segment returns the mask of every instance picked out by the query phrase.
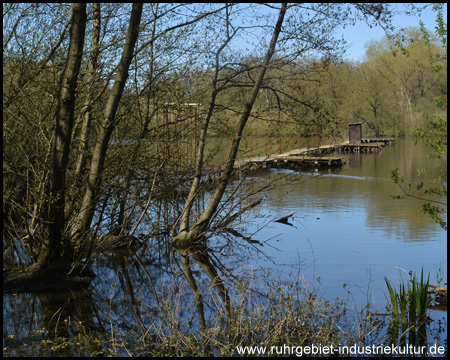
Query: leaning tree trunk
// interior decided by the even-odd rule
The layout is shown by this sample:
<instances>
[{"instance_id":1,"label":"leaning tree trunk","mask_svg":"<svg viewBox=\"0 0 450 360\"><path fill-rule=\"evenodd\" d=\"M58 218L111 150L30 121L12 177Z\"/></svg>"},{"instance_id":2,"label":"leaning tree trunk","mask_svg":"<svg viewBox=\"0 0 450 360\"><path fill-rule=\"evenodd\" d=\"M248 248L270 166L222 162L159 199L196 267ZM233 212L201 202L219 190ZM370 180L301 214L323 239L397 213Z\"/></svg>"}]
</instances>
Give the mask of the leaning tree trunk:
<instances>
[{"instance_id":1,"label":"leaning tree trunk","mask_svg":"<svg viewBox=\"0 0 450 360\"><path fill-rule=\"evenodd\" d=\"M209 204L198 221L189 228L189 211L183 211L183 222L179 232L174 238L174 245L185 249L187 245L182 242L193 243L207 227L219 204L225 191L227 185L231 177L239 146L242 133L251 112L265 75L266 70L275 51L275 47L281 28L286 10L286 4L283 2L275 29L259 75L253 87L249 100L245 103L243 112L237 126L232 147L230 150L225 170L220 180L217 188ZM189 206L192 202L185 204L185 207Z\"/></svg>"},{"instance_id":2,"label":"leaning tree trunk","mask_svg":"<svg viewBox=\"0 0 450 360\"><path fill-rule=\"evenodd\" d=\"M94 216L96 199L101 183L101 178L109 140L116 125L116 114L123 92L128 75L130 65L133 58L134 49L138 36L143 4L141 3L134 3L132 10L126 40L116 76L114 85L108 100L93 152L87 184L80 211L72 231L72 240L77 248L90 238L88 234L91 222Z\"/></svg>"},{"instance_id":3,"label":"leaning tree trunk","mask_svg":"<svg viewBox=\"0 0 450 360\"><path fill-rule=\"evenodd\" d=\"M179 253L182 259L185 275L196 297L198 296L197 287L192 275L189 261L189 257L194 258L204 270L221 297L228 311L231 311L231 302L226 289L218 273L210 261L205 244L201 241L202 233L206 230L211 219L214 215L225 191L227 185L231 177L242 133L248 119L264 78L265 72L274 53L277 40L280 32L287 6L283 2L271 41L258 77L254 85L249 99L244 106L244 110L237 126L234 138L235 140L230 151L226 168L220 180L212 199L203 213L199 220L189 227L190 219L190 212L194 198L199 186L199 182L201 174L202 159L204 147L199 146L198 160L196 174L187 200L184 207L181 222L180 230L173 240L173 246ZM214 89L210 103L207 116L204 122L202 132L201 139L205 140L209 121L208 116L213 109L216 94ZM197 297L197 307L202 299Z\"/></svg>"}]
</instances>

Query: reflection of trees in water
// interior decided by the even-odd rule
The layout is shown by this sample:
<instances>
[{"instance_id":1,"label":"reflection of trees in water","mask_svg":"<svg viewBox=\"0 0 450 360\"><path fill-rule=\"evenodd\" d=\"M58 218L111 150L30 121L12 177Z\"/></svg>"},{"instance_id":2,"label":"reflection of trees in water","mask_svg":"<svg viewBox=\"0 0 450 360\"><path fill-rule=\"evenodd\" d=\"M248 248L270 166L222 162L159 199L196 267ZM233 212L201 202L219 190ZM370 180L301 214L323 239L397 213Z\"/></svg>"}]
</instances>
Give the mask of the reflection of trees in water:
<instances>
[{"instance_id":1,"label":"reflection of trees in water","mask_svg":"<svg viewBox=\"0 0 450 360\"><path fill-rule=\"evenodd\" d=\"M19 348L20 339L55 339L67 337L87 345L77 349L69 346L59 348L52 341L44 348L34 347L21 350L24 356L32 353L62 355L77 355L80 351L90 355L99 350L98 338L104 348L126 354L122 345L137 348L144 346L138 342L143 333L170 336L180 329L191 331L205 328L215 323L215 316L225 309L225 304L239 302L234 285L236 269L247 263L265 249L262 245L247 240L266 240L248 233L248 225L252 220L245 211L233 223L233 232L226 228L227 220L253 202L251 197L240 203L247 193L264 193L268 190L279 192L281 188L266 188L275 180L287 191L287 187L298 188L300 178L296 173L262 172L262 177L253 176L242 183L235 182L225 197L217 216L212 223L211 232L205 234L207 238L195 247L189 249L191 257L188 264L179 253L172 250L170 233L167 224L175 224L183 198L155 201L147 211L148 221L143 221L135 233L141 234L142 247L134 254L108 252L102 254L95 260L94 269L97 276L88 290L35 296L23 294L16 298L11 296L7 298L10 305L4 306L4 316L8 335L14 334L17 342L6 342L6 346ZM197 201L193 212L200 214L204 203L208 202L209 193L205 192ZM46 333L37 337L32 334L45 327ZM266 216L257 222L271 222ZM190 274L183 272L189 266ZM11 308L24 310L12 312Z\"/></svg>"},{"instance_id":2,"label":"reflection of trees in water","mask_svg":"<svg viewBox=\"0 0 450 360\"><path fill-rule=\"evenodd\" d=\"M91 354L100 352L102 348L101 341L97 338L100 336L104 339L102 334L95 330L102 324L95 321L94 310L96 305L91 298L91 291L86 288L81 288L76 290L71 290L54 293L40 294L38 296L41 303L44 316L43 326L47 331L48 340L54 340L59 338L70 339L75 339L79 344L83 344L84 349L76 346L64 346L58 347L57 344L49 345L51 356L78 356L77 352Z\"/></svg>"},{"instance_id":3,"label":"reflection of trees in water","mask_svg":"<svg viewBox=\"0 0 450 360\"><path fill-rule=\"evenodd\" d=\"M271 190L266 199L265 205L280 212L286 208L295 209L301 213L308 214L311 210L318 211L330 211L337 214L350 211L355 212L355 216L364 216L367 228L380 230L390 237L398 237L409 241L419 240L429 238L428 233L439 230L433 222L426 218L421 209L413 199L396 200L390 195L398 193L398 190L389 177L390 171L395 163L395 152L390 153L386 151L381 155L371 154L363 156L363 165L360 171L353 170L343 174L327 173L303 176L304 183L298 186L286 182ZM292 172L290 176L294 179L302 175ZM269 173L271 177L277 177L277 173L273 174Z\"/></svg>"},{"instance_id":4,"label":"reflection of trees in water","mask_svg":"<svg viewBox=\"0 0 450 360\"><path fill-rule=\"evenodd\" d=\"M264 247L248 240L266 240L248 233L248 224L254 222L245 211L233 220L233 229L227 228L228 220L255 201L255 194L269 194L266 203L272 206L285 196L294 197L304 178L295 172L271 172L263 171L240 183L236 181L229 187L216 216L211 223L211 230L204 234L202 241L186 250L191 256L189 260L176 251L172 250L169 224L175 224L185 197L179 195L174 199L159 199L152 202L136 232L141 235L142 246L134 255L110 252L101 254L94 262L94 269L97 276L91 284L92 294L80 292L50 295L8 297L15 303L4 307L4 317L7 321L8 334L15 334L16 339L36 339L32 332L45 326L47 339L66 337L78 339L82 335L81 343L87 345L81 349L89 354L99 351L96 339L100 338L104 348L118 351L125 356L126 352L122 346L138 348L148 346L138 341L143 334L163 335L168 337L181 329L192 331L204 329L214 323L215 316L225 309L225 304L240 302L236 295L234 265L238 268L255 258ZM204 191L201 197L197 197L192 213L200 215L211 194ZM62 349L54 348L54 355L70 354L77 356L79 349L68 347ZM130 212L131 223L139 218L140 211L134 210ZM144 201L128 204L129 209L135 207L143 209ZM331 194L337 180L331 177L329 181ZM22 350L24 355L37 352L39 348ZM258 223L271 221L262 213ZM103 213L110 215L114 213L113 205ZM19 312L12 312L10 308L25 308ZM51 348L49 344L45 350L39 350L39 355ZM279 187L270 186L274 180ZM13 342L7 342L5 347L12 346ZM393 227L391 231L407 231L398 229ZM382 185L375 183L370 183L374 187ZM105 232L110 224L105 222ZM19 348L19 340L14 347ZM110 204L117 203L112 199ZM254 197L246 197L251 193Z\"/></svg>"},{"instance_id":5,"label":"reflection of trees in water","mask_svg":"<svg viewBox=\"0 0 450 360\"><path fill-rule=\"evenodd\" d=\"M92 299L90 289L80 287L80 288L37 294L30 294L10 295L4 302L4 350L11 351L18 356L81 356L89 354L101 353L105 332L98 329L104 329L98 320L96 308L97 304ZM15 339L15 341L5 341L6 338L10 340ZM69 344L69 339L73 340Z\"/></svg>"},{"instance_id":6,"label":"reflection of trees in water","mask_svg":"<svg viewBox=\"0 0 450 360\"><path fill-rule=\"evenodd\" d=\"M172 260L170 264L156 259L154 249L150 245L145 247L134 256L128 257L118 257L111 256L103 258L97 267L98 277L93 284L95 295L102 304L102 311L100 315L107 324L111 321L114 329L107 329L106 334L113 330L118 342L122 339L129 339L131 333L136 332L140 334L151 333L163 333L168 336L176 329L172 327L176 324L183 328L187 327L194 330L199 328L206 329L208 313L210 315L214 305L208 295L206 300L208 304L206 311L204 305L204 297L200 294L207 294L224 296L214 290L215 284L207 284L204 279L203 267L195 266L191 274L197 279L192 283L192 279L184 279L181 268ZM216 271L209 262L209 271ZM201 255L202 261L206 261L206 257ZM222 306L217 305L219 310Z\"/></svg>"},{"instance_id":7,"label":"reflection of trees in water","mask_svg":"<svg viewBox=\"0 0 450 360\"><path fill-rule=\"evenodd\" d=\"M190 329L206 329L216 314L232 307L228 287L233 283L233 278L226 279L233 272L223 260L233 256L232 260L242 264L259 246L248 241L247 233L240 228L237 234L245 234L242 238L236 237L229 231L220 232L230 225L230 215L235 224L246 223L246 203L241 196L254 186L250 180L246 185L239 186L234 183L233 192L226 195L217 216L213 219L211 232L205 235L209 238L185 251L190 255L189 259L171 248L168 224L174 224L179 213L179 206L184 199L155 201L147 211L151 223L143 221L135 233L141 234L142 247L134 254L120 251L102 253L94 260L93 267L96 277L92 282L89 289L70 290L61 292L33 295L21 294L17 297L9 296L10 304L4 308L7 333L13 335L17 342L9 342L6 347L13 348L19 355L19 341L30 339L38 341L32 348L23 348L23 355L34 355L75 356L101 353L101 347L114 350L125 340L130 341L130 334L141 334L156 333L172 334L175 324ZM205 191L202 197L198 197L192 213L200 213L208 195ZM104 213L109 215L114 210L107 208ZM46 339L45 346L37 344ZM32 335L41 330L39 337ZM24 309L17 312L11 309ZM105 230L110 225L105 223Z\"/></svg>"},{"instance_id":8,"label":"reflection of trees in water","mask_svg":"<svg viewBox=\"0 0 450 360\"><path fill-rule=\"evenodd\" d=\"M17 355L28 356L61 355L70 356L89 355L99 353L105 355L116 353L123 356L141 354L160 346L164 339L169 343L181 333L186 334L195 333L205 325L209 330L220 329L218 319L223 312L225 302L200 264L192 260L192 273L202 297L201 309L191 287L182 274L181 265L177 266L174 260L180 261L179 257L169 259L169 264L164 257L160 259L156 256L158 243L170 240L166 237L149 239L135 255L104 254L95 263L96 278L91 285L90 290L82 289L77 292L65 292L35 296L23 294L19 297L9 296L4 309L4 317L8 322L3 326L9 330L6 335L15 334L18 341L14 344ZM248 319L254 322L255 335L266 329L276 330L279 323L271 323L273 314L287 315L286 319L294 319L287 304L294 302L306 313L308 309L321 317L320 303L309 307L304 299L311 299L306 286L299 287L295 282L278 285L263 272L255 277L262 283L234 286L233 279L220 271L226 285L232 305L242 310L250 297L249 306L261 316ZM50 340L45 347L23 348L21 344L37 338ZM264 313L265 306L258 306L268 299L265 295L272 292L278 301ZM63 337L68 337L75 345L58 348L55 344ZM313 336L316 325L308 322L300 328L310 332L308 336ZM32 330L45 328L47 333L32 338ZM220 265L215 263L214 256L210 255L209 262L219 273ZM293 288L297 298L291 298L289 293ZM233 240L223 238L222 245ZM13 347L12 342L7 342L5 347ZM243 278L249 274L242 271ZM21 311L10 311L21 307Z\"/></svg>"}]
</instances>

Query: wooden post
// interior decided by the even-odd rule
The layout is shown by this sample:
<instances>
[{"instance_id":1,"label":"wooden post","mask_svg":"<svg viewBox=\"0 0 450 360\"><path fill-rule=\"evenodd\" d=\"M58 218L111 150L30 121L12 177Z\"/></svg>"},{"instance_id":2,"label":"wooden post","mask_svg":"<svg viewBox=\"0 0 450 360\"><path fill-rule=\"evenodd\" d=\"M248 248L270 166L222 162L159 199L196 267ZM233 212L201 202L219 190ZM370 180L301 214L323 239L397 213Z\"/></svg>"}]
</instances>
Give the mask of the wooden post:
<instances>
[{"instance_id":1,"label":"wooden post","mask_svg":"<svg viewBox=\"0 0 450 360\"><path fill-rule=\"evenodd\" d=\"M311 134L311 148L313 148L313 138L314 138L313 134Z\"/></svg>"},{"instance_id":2,"label":"wooden post","mask_svg":"<svg viewBox=\"0 0 450 360\"><path fill-rule=\"evenodd\" d=\"M233 137L231 132L230 137L230 148L232 148L233 142Z\"/></svg>"}]
</instances>

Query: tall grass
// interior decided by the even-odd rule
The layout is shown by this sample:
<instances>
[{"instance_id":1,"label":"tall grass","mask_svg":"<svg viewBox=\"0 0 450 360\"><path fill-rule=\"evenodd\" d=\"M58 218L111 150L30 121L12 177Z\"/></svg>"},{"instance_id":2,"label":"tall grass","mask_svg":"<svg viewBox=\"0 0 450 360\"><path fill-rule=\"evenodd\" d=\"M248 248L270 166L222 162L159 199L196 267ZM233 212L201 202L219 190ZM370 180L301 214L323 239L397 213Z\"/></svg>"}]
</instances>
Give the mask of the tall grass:
<instances>
[{"instance_id":1,"label":"tall grass","mask_svg":"<svg viewBox=\"0 0 450 360\"><path fill-rule=\"evenodd\" d=\"M424 281L423 268L421 272L420 282L418 282L415 274L406 287L402 281L398 293L385 276L385 280L389 294L390 305L388 307L389 313L391 314L390 329L391 340L397 342L403 346L406 342L406 335L409 334L409 343L417 346L426 344L426 328L428 301L429 273L426 282Z\"/></svg>"}]
</instances>

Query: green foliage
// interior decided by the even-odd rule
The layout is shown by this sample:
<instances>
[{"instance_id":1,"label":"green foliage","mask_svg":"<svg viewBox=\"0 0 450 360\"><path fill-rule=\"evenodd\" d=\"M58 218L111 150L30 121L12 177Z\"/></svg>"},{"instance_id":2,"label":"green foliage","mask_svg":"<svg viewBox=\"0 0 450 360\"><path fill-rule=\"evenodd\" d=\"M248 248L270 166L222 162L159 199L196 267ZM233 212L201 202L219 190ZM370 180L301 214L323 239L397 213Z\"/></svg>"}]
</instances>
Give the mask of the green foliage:
<instances>
[{"instance_id":1,"label":"green foliage","mask_svg":"<svg viewBox=\"0 0 450 360\"><path fill-rule=\"evenodd\" d=\"M409 330L409 342L415 345L421 345L424 329L426 325L426 319L428 304L429 273L426 282L425 281L422 268L420 282L418 282L415 274L406 287L402 281L398 293L385 276L385 280L388 290L390 302L388 306L388 310L391 316L390 329L391 339L396 342L405 343L407 330Z\"/></svg>"},{"instance_id":2,"label":"green foliage","mask_svg":"<svg viewBox=\"0 0 450 360\"><path fill-rule=\"evenodd\" d=\"M436 160L436 170L422 169L418 169L418 174L422 174L429 173L435 175L434 186L425 187L423 183L417 185L417 190L413 193L404 190L402 186L404 179L398 175L398 168L392 172L392 178L395 184L400 186L407 196L418 197L414 194L420 189L429 199L419 198L424 201L422 205L423 212L427 214L438 224L447 231L447 223L446 219L447 205L446 199L447 191L447 100L446 55L446 25L443 20L443 13L442 6L435 5L433 10L437 11L436 25L436 33L445 52L444 53L436 52L429 33L421 22L421 29L422 39L425 45L424 49L429 61L426 63L420 63L422 68L426 68L439 75L440 94L434 97L434 109L430 109L430 112L422 111L424 122L423 126L415 126L412 130L416 143L420 141L431 152L425 157ZM397 44L405 56L410 57L410 54L401 42L397 42Z\"/></svg>"}]
</instances>

